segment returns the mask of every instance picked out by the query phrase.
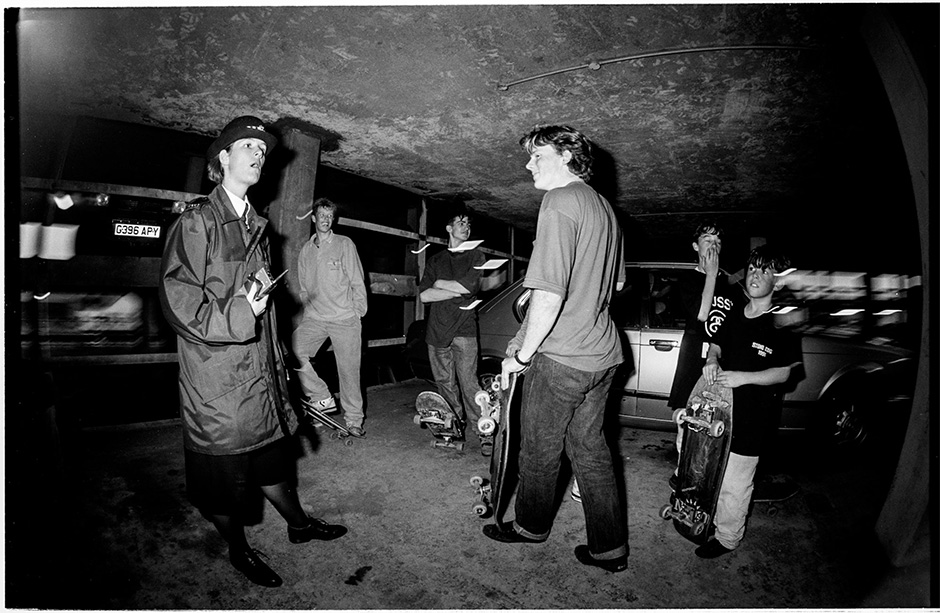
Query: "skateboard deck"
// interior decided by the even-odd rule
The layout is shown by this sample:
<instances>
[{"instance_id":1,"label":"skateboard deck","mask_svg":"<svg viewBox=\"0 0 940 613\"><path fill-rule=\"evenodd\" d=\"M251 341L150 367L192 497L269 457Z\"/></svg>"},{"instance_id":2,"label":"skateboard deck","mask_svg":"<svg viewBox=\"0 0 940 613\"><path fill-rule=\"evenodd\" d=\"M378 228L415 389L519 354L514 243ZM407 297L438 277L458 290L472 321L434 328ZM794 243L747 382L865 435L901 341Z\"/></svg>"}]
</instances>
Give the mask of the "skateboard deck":
<instances>
[{"instance_id":1,"label":"skateboard deck","mask_svg":"<svg viewBox=\"0 0 940 613\"><path fill-rule=\"evenodd\" d=\"M670 504L661 508L661 516L665 519L672 519L675 529L686 538L696 543L705 544L712 529L720 488L730 451L733 397L731 389L716 384L707 385L702 376L693 388L690 394L687 408L676 410L673 417L678 426L684 429L678 471L677 485L670 499Z\"/></svg>"},{"instance_id":2,"label":"skateboard deck","mask_svg":"<svg viewBox=\"0 0 940 613\"><path fill-rule=\"evenodd\" d=\"M518 409L518 400L515 393L518 379L517 374L510 374L508 387L502 389L499 377L494 377L491 387L498 400L498 409L493 413L498 413L498 423L494 438L494 444L490 470L491 474L489 499L492 509L492 515L497 525L501 525L510 499L514 491L517 478L517 457L518 443L515 432L519 420Z\"/></svg>"},{"instance_id":3,"label":"skateboard deck","mask_svg":"<svg viewBox=\"0 0 940 613\"><path fill-rule=\"evenodd\" d=\"M440 394L433 391L422 391L416 398L415 406L417 413L414 418L415 424L431 431L435 439L432 443L432 448L448 448L460 450L464 449L464 425L461 419Z\"/></svg>"},{"instance_id":4,"label":"skateboard deck","mask_svg":"<svg viewBox=\"0 0 940 613\"><path fill-rule=\"evenodd\" d=\"M344 445L348 447L353 445L353 437L347 428L320 410L316 408L306 399L301 400L303 408L305 414L316 421L332 429L330 439L338 439L344 441Z\"/></svg>"}]
</instances>

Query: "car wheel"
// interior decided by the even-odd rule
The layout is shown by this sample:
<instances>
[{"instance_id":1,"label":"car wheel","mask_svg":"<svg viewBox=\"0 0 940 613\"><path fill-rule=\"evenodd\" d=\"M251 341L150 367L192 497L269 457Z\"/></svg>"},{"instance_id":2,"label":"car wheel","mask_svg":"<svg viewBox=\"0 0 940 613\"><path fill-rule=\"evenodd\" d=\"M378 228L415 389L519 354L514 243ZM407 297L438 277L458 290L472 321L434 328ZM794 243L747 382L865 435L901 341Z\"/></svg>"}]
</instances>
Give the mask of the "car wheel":
<instances>
[{"instance_id":1,"label":"car wheel","mask_svg":"<svg viewBox=\"0 0 940 613\"><path fill-rule=\"evenodd\" d=\"M866 404L871 401L869 395L871 390L858 379L840 385L823 400L825 409L823 415L827 422L826 429L827 437L832 445L837 449L853 450L862 447L870 435L871 426L869 422L870 414Z\"/></svg>"}]
</instances>

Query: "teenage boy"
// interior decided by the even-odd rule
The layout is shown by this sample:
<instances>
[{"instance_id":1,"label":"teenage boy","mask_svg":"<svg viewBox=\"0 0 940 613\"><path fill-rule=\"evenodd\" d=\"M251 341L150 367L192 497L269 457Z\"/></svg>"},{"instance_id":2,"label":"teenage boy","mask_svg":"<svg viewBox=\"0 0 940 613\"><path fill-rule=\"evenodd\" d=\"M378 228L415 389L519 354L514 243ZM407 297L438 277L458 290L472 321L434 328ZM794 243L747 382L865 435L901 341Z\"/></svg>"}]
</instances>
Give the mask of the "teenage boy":
<instances>
[{"instance_id":1,"label":"teenage boy","mask_svg":"<svg viewBox=\"0 0 940 613\"><path fill-rule=\"evenodd\" d=\"M687 405L689 394L702 373L709 341L723 322L733 302L728 278L719 268L719 255L721 251L723 229L713 222L707 222L699 225L693 234L692 246L698 258L696 273L680 282L679 291L686 318L686 324L668 404L671 408L683 408Z\"/></svg>"},{"instance_id":2,"label":"teenage boy","mask_svg":"<svg viewBox=\"0 0 940 613\"><path fill-rule=\"evenodd\" d=\"M482 412L473 400L480 388L477 376L477 368L479 348L477 315L475 310L466 308L475 300L480 288L482 272L480 268L485 262L485 255L477 249L462 251L456 249L468 240L471 232L471 221L465 210L457 208L450 217L445 227L448 237L448 248L429 258L419 289L422 303L432 304L427 321L426 338L431 369L440 393L454 410L479 436L482 456L492 455L493 437L479 435L477 424Z\"/></svg>"},{"instance_id":3,"label":"teenage boy","mask_svg":"<svg viewBox=\"0 0 940 613\"><path fill-rule=\"evenodd\" d=\"M524 323L507 350L511 356L502 362L501 377L504 384L511 373L525 372L520 421L519 485L515 503L515 520L506 524L489 524L482 530L487 537L503 543L541 543L549 538L555 515L556 491L563 453L569 457L582 497L588 543L575 546L574 555L579 562L611 572L626 571L628 564L627 532L611 454L604 433L605 406L615 370L623 360L622 346L608 306L624 279L622 233L610 204L587 183L593 173L594 145L586 136L569 126L537 126L519 141L530 157L526 167L532 174L535 189L545 191L539 211L535 244L523 286L533 290Z\"/></svg>"},{"instance_id":4,"label":"teenage boy","mask_svg":"<svg viewBox=\"0 0 940 613\"><path fill-rule=\"evenodd\" d=\"M764 244L754 249L749 257L745 283L747 302L741 309L735 308L712 339L703 372L706 381L732 388L734 405L731 450L720 491L715 518L715 538L694 550L700 558L715 558L736 549L743 538L748 511L754 487L754 478L761 452L769 436L777 426L776 420L783 397L783 384L787 382L793 368L803 363L799 337L787 330L775 326L773 318L773 294L782 284L781 276L789 267L789 259Z\"/></svg>"},{"instance_id":5,"label":"teenage boy","mask_svg":"<svg viewBox=\"0 0 940 613\"><path fill-rule=\"evenodd\" d=\"M719 260L722 244L723 229L713 221L705 221L697 227L692 236L692 246L697 255L696 274L685 277L680 281L678 289L686 319L686 323L677 361L677 365L667 406L674 409L686 407L690 393L701 375L710 341L726 318L734 303L733 294L728 278L720 269ZM683 429L679 427L676 439L676 450L681 454ZM678 471L669 480L674 490L677 485Z\"/></svg>"},{"instance_id":6,"label":"teenage boy","mask_svg":"<svg viewBox=\"0 0 940 613\"><path fill-rule=\"evenodd\" d=\"M337 412L335 401L327 385L312 366L311 361L326 341L330 340L333 347L339 382L340 397L347 429L353 437L363 437L364 405L360 376L362 353L362 319L366 314L368 306L364 272L355 244L349 237L337 234L332 230L338 206L327 198L317 198L313 204L315 231L301 249L298 258L298 276L300 284L300 298L304 308L303 317L293 334L293 349L299 363L298 376L302 390L316 408L326 413Z\"/></svg>"}]
</instances>

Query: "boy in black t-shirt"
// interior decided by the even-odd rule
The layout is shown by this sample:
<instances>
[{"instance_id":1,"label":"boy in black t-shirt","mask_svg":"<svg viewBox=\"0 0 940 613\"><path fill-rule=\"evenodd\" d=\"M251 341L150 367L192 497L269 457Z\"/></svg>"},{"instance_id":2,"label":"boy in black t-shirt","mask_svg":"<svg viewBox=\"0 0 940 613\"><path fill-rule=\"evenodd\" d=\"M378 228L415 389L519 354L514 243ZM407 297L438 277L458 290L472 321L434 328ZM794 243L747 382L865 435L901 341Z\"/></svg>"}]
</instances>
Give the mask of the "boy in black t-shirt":
<instances>
[{"instance_id":1,"label":"boy in black t-shirt","mask_svg":"<svg viewBox=\"0 0 940 613\"><path fill-rule=\"evenodd\" d=\"M722 243L723 229L715 223L708 221L699 225L693 234L692 246L698 257L697 274L681 278L678 286L686 320L686 324L680 348L668 406L675 409L686 407L691 390L700 377L705 361L708 343L720 327L734 303L733 292L727 277L718 266ZM676 443L681 447L681 440Z\"/></svg>"},{"instance_id":2,"label":"boy in black t-shirt","mask_svg":"<svg viewBox=\"0 0 940 613\"><path fill-rule=\"evenodd\" d=\"M782 386L789 379L791 370L802 362L799 336L774 325L772 300L775 289L779 289L781 274L789 268L789 261L785 256L764 245L754 249L749 256L745 285L748 302L741 308L735 308L712 339L702 372L708 383L718 383L733 389L734 406L731 451L721 488L714 522L716 527L715 538L695 550L696 555L703 558L714 558L734 550L743 538L759 457L768 434L776 427L775 419L782 404L783 394Z\"/></svg>"}]
</instances>

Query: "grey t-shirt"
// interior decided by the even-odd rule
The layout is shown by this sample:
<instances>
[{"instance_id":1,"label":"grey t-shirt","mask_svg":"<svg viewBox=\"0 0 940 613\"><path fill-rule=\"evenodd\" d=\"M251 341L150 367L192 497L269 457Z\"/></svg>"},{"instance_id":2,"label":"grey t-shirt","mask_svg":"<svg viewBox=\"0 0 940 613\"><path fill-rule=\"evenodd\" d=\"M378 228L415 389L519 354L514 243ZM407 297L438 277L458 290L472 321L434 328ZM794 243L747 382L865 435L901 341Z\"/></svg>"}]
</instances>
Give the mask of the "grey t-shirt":
<instances>
[{"instance_id":1,"label":"grey t-shirt","mask_svg":"<svg viewBox=\"0 0 940 613\"><path fill-rule=\"evenodd\" d=\"M567 366L589 372L596 372L617 365L623 361L622 349L616 327L610 316L608 307L614 294L617 280L623 278L622 233L609 203L592 188L579 180L565 186L548 191L543 198L539 214L536 239L524 287L560 294L564 301L556 324L541 346L539 352Z\"/></svg>"}]
</instances>

